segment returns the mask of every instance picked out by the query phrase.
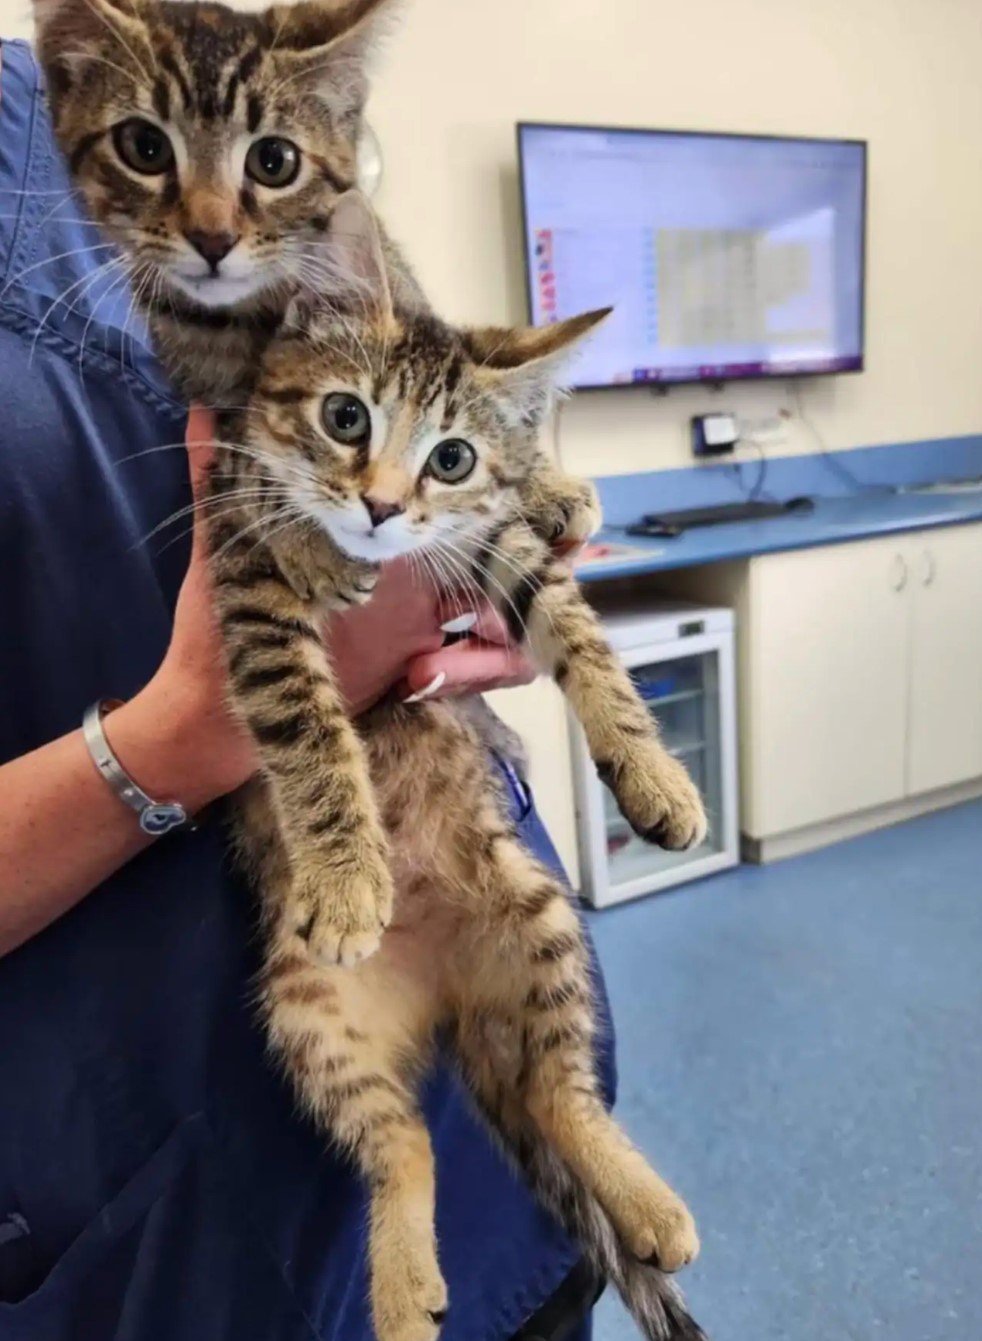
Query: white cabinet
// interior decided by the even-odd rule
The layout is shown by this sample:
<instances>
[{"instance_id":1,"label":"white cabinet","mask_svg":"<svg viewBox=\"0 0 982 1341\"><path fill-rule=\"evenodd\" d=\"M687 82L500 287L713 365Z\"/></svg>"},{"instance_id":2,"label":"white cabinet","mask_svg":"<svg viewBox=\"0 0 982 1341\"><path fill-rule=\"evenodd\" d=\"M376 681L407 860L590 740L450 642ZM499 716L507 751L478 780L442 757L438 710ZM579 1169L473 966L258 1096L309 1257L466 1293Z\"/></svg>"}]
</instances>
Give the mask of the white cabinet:
<instances>
[{"instance_id":1,"label":"white cabinet","mask_svg":"<svg viewBox=\"0 0 982 1341\"><path fill-rule=\"evenodd\" d=\"M908 742L906 783L908 794L919 794L982 776L982 526L976 525L923 533L909 539L903 550L908 567L911 615Z\"/></svg>"},{"instance_id":2,"label":"white cabinet","mask_svg":"<svg viewBox=\"0 0 982 1341\"><path fill-rule=\"evenodd\" d=\"M741 734L740 757L743 830L762 855L797 850L787 837L825 829L824 838L895 819L928 807L966 794L967 786L982 787L982 525L976 524L766 556L685 575L680 593L733 606L737 613ZM857 815L868 818L849 829L843 825Z\"/></svg>"},{"instance_id":3,"label":"white cabinet","mask_svg":"<svg viewBox=\"0 0 982 1341\"><path fill-rule=\"evenodd\" d=\"M746 831L762 838L894 801L904 795L908 614L895 542L874 540L753 560L751 565L750 672L750 791Z\"/></svg>"}]
</instances>

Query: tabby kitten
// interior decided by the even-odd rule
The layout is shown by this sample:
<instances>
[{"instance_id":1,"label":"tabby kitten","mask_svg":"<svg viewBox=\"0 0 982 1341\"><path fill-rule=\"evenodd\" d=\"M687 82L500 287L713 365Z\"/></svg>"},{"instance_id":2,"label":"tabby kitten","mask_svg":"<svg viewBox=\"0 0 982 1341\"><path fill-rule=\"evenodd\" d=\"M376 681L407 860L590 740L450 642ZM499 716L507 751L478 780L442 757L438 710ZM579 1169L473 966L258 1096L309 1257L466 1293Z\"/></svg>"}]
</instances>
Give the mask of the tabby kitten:
<instances>
[{"instance_id":1,"label":"tabby kitten","mask_svg":"<svg viewBox=\"0 0 982 1341\"><path fill-rule=\"evenodd\" d=\"M209 404L250 401L250 414L225 413L210 528L235 700L264 758L264 780L245 797L240 842L257 870L271 929L265 994L271 1034L308 1104L371 1176L373 1304L380 1341L430 1341L446 1301L432 1237L432 1164L412 1085L438 1023L452 1026L465 1079L534 1185L621 1289L650 1337L701 1336L651 1257L672 1270L693 1255L697 1241L686 1209L628 1146L598 1100L592 1065L593 1013L580 930L560 886L515 842L469 706L380 709L359 734L343 714L318 634L322 608L369 599L378 562L418 548L500 596L516 633L564 686L625 813L644 835L674 847L698 840L705 828L700 801L680 766L659 748L650 722L569 578L536 537L586 536L597 519L591 487L559 477L533 450L549 397L552 358L591 325L589 318L547 333L452 332L432 316L402 260L356 201L334 208L353 180L368 47L387 0L275 7L258 16L165 0L37 0L39 44L57 135L92 215L122 250L164 366L184 394ZM303 308L304 288L342 295L346 273L359 275L368 309ZM393 874L398 892L396 920L379 954L367 961L393 911Z\"/></svg>"},{"instance_id":2,"label":"tabby kitten","mask_svg":"<svg viewBox=\"0 0 982 1341\"><path fill-rule=\"evenodd\" d=\"M260 357L294 292L301 286L329 293L337 282L336 264L323 242L332 205L355 181L357 144L367 90L365 67L372 45L397 0L307 0L241 14L219 4L161 0L35 0L39 57L45 71L55 133L91 216L121 251L162 364L184 398L212 405L244 402ZM544 537L576 543L590 534L597 512L591 486L561 476L543 458L529 484L525 513ZM402 304L426 308L425 300L401 254L383 234L390 284Z\"/></svg>"},{"instance_id":3,"label":"tabby kitten","mask_svg":"<svg viewBox=\"0 0 982 1341\"><path fill-rule=\"evenodd\" d=\"M603 1107L594 1067L595 1007L580 924L560 882L521 846L485 746L464 704L386 702L355 726L346 716L319 633L326 608L369 600L381 564L406 554L450 565L465 586L481 586L540 665L560 683L584 724L591 747L630 822L647 838L688 843L705 832L699 798L680 765L662 750L653 723L569 573L521 519L522 486L535 462L537 434L564 356L607 313L593 313L537 331L460 330L394 303L374 219L362 198L353 192L337 204L331 221L353 292L346 307L299 299L265 354L247 414L224 417L214 483L223 504L207 527L234 705L258 745L263 775L244 797L238 841L262 893L269 931L262 993L270 1037L310 1113L355 1158L369 1184L372 1308L379 1341L434 1341L448 1304L434 1240L434 1165L417 1093L438 1029L449 1032L465 1085L538 1194L621 1291L648 1338L701 1338L666 1275L695 1257L698 1241L689 1211L632 1146Z\"/></svg>"},{"instance_id":4,"label":"tabby kitten","mask_svg":"<svg viewBox=\"0 0 982 1341\"><path fill-rule=\"evenodd\" d=\"M308 0L244 14L218 4L163 0L35 0L38 54L45 73L55 135L90 214L128 262L137 299L147 317L156 350L183 397L211 404L247 391L259 356L298 284L329 290L330 273L322 238L333 201L356 182L356 150L367 89L365 61L393 0ZM392 248L392 276L404 300L423 301L405 264Z\"/></svg>"},{"instance_id":5,"label":"tabby kitten","mask_svg":"<svg viewBox=\"0 0 982 1341\"><path fill-rule=\"evenodd\" d=\"M393 8L393 0L306 0L245 15L218 4L154 0L35 0L39 55L45 70L56 136L93 218L120 248L163 365L184 396L212 405L246 400L262 353L298 288L330 293L343 281L334 249L324 244L333 205L354 180L356 148L367 87L364 65L380 24ZM600 518L592 485L562 475L539 453L521 481L521 512L536 534L558 545L576 544L591 535ZM425 300L398 251L381 233L388 283L399 306L426 311ZM488 743L514 754L516 744L487 710L484 729ZM667 822L663 830L667 846L684 846L694 831Z\"/></svg>"}]
</instances>

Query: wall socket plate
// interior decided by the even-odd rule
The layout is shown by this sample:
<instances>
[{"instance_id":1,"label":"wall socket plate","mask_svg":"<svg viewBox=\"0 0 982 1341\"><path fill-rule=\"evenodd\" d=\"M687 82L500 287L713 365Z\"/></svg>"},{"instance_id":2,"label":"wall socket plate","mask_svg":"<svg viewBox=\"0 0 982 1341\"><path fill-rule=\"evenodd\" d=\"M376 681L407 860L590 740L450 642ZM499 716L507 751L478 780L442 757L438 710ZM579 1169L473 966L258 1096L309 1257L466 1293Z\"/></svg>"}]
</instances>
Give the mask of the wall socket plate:
<instances>
[{"instance_id":1,"label":"wall socket plate","mask_svg":"<svg viewBox=\"0 0 982 1341\"><path fill-rule=\"evenodd\" d=\"M739 436L737 417L730 413L716 413L699 416L694 416L691 421L692 441L692 451L695 456L700 457L725 455L733 452Z\"/></svg>"},{"instance_id":2,"label":"wall socket plate","mask_svg":"<svg viewBox=\"0 0 982 1341\"><path fill-rule=\"evenodd\" d=\"M774 445L787 442L787 421L779 414L755 416L740 416L738 421L739 433L741 438L764 445Z\"/></svg>"}]
</instances>

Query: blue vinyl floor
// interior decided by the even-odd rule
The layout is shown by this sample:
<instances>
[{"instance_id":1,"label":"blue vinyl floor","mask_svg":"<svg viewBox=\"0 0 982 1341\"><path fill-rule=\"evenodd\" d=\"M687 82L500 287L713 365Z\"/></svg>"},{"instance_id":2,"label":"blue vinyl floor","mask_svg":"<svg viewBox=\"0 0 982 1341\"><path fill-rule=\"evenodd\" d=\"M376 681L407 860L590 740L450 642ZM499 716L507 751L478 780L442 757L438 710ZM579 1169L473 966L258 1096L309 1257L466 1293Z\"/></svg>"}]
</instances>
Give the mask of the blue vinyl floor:
<instances>
[{"instance_id":1,"label":"blue vinyl floor","mask_svg":"<svg viewBox=\"0 0 982 1341\"><path fill-rule=\"evenodd\" d=\"M975 1341L982 1339L982 804L971 804L766 868L745 868L665 895L595 915L592 923L608 981L620 1043L620 1119L698 1216L703 1257L681 1277L693 1311L714 1341ZM617 1301L607 1296L597 1310L596 1341L626 1341L637 1334Z\"/></svg>"}]
</instances>

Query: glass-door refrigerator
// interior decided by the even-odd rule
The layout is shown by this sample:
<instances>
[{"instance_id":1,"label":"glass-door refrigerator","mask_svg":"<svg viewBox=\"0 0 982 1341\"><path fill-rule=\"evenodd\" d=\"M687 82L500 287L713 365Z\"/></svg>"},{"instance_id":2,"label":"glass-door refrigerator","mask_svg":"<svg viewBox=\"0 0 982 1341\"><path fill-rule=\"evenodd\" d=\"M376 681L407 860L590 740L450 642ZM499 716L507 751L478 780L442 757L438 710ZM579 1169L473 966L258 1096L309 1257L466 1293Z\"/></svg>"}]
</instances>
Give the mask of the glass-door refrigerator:
<instances>
[{"instance_id":1,"label":"glass-door refrigerator","mask_svg":"<svg viewBox=\"0 0 982 1341\"><path fill-rule=\"evenodd\" d=\"M702 794L709 818L709 833L702 845L674 854L649 845L636 836L620 814L612 796L599 780L578 722L570 715L570 722L582 892L595 907L606 907L725 869L739 862L739 836L733 611L673 603L604 616L605 630L658 724L664 744L685 765Z\"/></svg>"}]
</instances>

